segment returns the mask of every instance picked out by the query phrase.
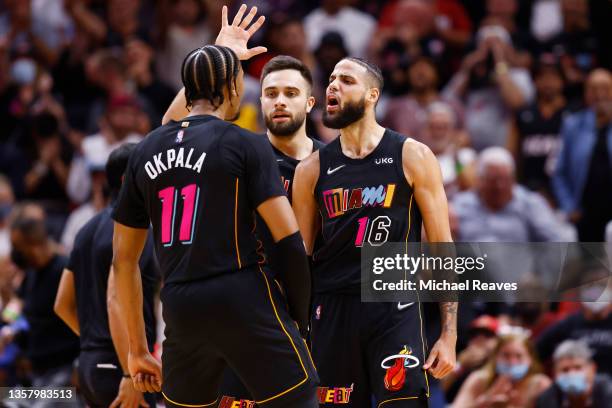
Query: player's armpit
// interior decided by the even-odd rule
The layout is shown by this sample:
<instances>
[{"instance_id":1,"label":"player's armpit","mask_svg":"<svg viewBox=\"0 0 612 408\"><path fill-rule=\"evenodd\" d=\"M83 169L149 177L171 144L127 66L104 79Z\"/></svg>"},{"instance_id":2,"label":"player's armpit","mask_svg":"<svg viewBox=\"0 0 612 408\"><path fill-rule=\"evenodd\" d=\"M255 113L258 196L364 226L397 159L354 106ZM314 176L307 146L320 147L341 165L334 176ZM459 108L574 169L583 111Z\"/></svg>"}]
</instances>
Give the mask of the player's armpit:
<instances>
[{"instance_id":1,"label":"player's armpit","mask_svg":"<svg viewBox=\"0 0 612 408\"><path fill-rule=\"evenodd\" d=\"M321 219L318 213L318 208L314 194L314 190L319 176L319 153L315 152L297 165L294 177L292 190L293 204L293 208L305 245L307 254L312 256L315 240L320 228Z\"/></svg>"}]
</instances>

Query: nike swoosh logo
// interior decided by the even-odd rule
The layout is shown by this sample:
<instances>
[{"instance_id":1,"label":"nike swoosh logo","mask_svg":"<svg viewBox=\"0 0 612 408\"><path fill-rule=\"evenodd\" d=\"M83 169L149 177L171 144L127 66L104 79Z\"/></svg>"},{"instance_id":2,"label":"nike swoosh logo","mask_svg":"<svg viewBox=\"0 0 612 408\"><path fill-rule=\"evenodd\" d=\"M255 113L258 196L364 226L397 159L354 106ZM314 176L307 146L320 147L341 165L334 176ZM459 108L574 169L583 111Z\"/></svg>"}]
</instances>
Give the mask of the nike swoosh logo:
<instances>
[{"instance_id":1,"label":"nike swoosh logo","mask_svg":"<svg viewBox=\"0 0 612 408\"><path fill-rule=\"evenodd\" d=\"M397 307L399 311L403 310L413 305L416 302L405 303L403 304L400 302L399 301Z\"/></svg>"},{"instance_id":2,"label":"nike swoosh logo","mask_svg":"<svg viewBox=\"0 0 612 408\"><path fill-rule=\"evenodd\" d=\"M333 169L329 168L327 170L327 175L330 175L334 173L347 165L343 164Z\"/></svg>"},{"instance_id":3,"label":"nike swoosh logo","mask_svg":"<svg viewBox=\"0 0 612 408\"><path fill-rule=\"evenodd\" d=\"M277 162L281 162L285 160L282 159L276 159Z\"/></svg>"}]
</instances>

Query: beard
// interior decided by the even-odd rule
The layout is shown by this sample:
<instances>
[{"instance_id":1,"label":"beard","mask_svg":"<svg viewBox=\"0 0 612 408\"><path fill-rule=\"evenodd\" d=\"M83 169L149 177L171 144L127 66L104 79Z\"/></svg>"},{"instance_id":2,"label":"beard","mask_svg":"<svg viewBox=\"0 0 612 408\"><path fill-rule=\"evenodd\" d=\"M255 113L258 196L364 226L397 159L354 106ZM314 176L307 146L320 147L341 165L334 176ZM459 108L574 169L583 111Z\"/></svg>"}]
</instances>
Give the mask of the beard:
<instances>
[{"instance_id":1,"label":"beard","mask_svg":"<svg viewBox=\"0 0 612 408\"><path fill-rule=\"evenodd\" d=\"M334 114L329 114L326 109L323 113L323 124L327 127L333 129L341 129L350 125L363 118L365 111L365 96L362 99L356 102L347 102L344 107L340 109Z\"/></svg>"},{"instance_id":2,"label":"beard","mask_svg":"<svg viewBox=\"0 0 612 408\"><path fill-rule=\"evenodd\" d=\"M297 113L286 122L278 123L274 122L271 115L267 115L265 118L265 123L266 127L272 135L284 137L288 137L293 135L300 129L304 122L306 118L306 111L302 111Z\"/></svg>"}]
</instances>

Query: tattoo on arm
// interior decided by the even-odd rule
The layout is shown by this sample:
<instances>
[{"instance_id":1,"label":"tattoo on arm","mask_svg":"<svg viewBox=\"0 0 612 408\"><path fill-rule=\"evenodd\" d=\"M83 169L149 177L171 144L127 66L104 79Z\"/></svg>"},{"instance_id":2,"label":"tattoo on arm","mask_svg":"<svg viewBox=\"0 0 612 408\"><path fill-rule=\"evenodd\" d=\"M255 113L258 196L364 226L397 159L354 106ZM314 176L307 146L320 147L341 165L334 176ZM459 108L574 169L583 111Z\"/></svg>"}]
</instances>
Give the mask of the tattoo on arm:
<instances>
[{"instance_id":1,"label":"tattoo on arm","mask_svg":"<svg viewBox=\"0 0 612 408\"><path fill-rule=\"evenodd\" d=\"M442 333L453 334L457 335L457 320L458 302L440 302L441 323L442 327Z\"/></svg>"}]
</instances>

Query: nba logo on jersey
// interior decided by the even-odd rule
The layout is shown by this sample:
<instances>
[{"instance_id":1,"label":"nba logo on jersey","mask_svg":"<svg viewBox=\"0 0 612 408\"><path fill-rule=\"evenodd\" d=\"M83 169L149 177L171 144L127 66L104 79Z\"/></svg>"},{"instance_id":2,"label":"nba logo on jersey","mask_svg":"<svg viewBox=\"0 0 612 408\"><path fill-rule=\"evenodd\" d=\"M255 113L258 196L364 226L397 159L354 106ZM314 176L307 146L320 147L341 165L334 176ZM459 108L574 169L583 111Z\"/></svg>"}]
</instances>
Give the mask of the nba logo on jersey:
<instances>
[{"instance_id":1,"label":"nba logo on jersey","mask_svg":"<svg viewBox=\"0 0 612 408\"><path fill-rule=\"evenodd\" d=\"M183 141L184 131L185 130L179 130L177 133L175 141L177 143L181 143Z\"/></svg>"}]
</instances>

